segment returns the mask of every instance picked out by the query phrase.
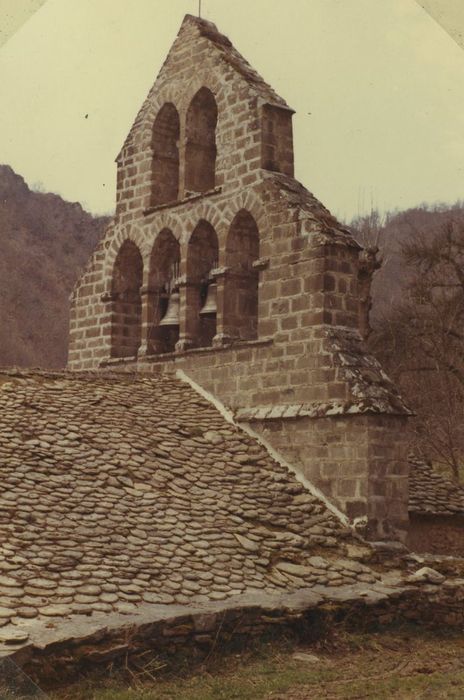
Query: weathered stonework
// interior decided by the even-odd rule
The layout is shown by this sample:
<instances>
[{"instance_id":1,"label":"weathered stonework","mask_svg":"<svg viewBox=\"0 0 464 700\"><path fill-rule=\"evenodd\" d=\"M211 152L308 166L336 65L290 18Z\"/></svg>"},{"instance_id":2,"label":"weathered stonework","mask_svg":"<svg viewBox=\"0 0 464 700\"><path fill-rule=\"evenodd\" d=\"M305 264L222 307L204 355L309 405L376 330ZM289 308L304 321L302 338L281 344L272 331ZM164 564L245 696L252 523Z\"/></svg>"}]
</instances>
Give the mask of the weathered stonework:
<instances>
[{"instance_id":1,"label":"weathered stonework","mask_svg":"<svg viewBox=\"0 0 464 700\"><path fill-rule=\"evenodd\" d=\"M134 614L142 607L199 605L255 592L261 594L319 586L330 588L354 584L374 584L380 577L375 569L351 559L352 551L369 554L369 549L323 501L308 491L295 474L277 461L255 439L226 418L191 386L164 373L150 378L127 375L28 373L13 370L0 373L0 642L15 644L35 633L41 638L59 622L77 621L83 631L88 619L103 628L109 614Z\"/></svg>"},{"instance_id":2,"label":"weathered stonework","mask_svg":"<svg viewBox=\"0 0 464 700\"><path fill-rule=\"evenodd\" d=\"M410 523L407 544L415 551L437 554L464 556L464 487L437 473L429 463L411 455L409 459L411 468L409 481L410 487L409 507Z\"/></svg>"},{"instance_id":3,"label":"weathered stonework","mask_svg":"<svg viewBox=\"0 0 464 700\"><path fill-rule=\"evenodd\" d=\"M140 607L138 613L125 616L110 615L106 617L104 629L94 621L65 620L54 628L35 633L30 642L0 646L0 673L3 663L21 667L45 689L62 686L94 669L117 668L128 663L146 662L149 653L164 661L168 669L175 669L186 656L198 662L206 660L215 648L219 647L222 653L239 648L247 648L253 640L279 638L309 643L322 640L335 627L338 632L342 629L359 631L369 629L381 630L384 626L407 622L418 626L459 630L464 623L464 579L443 579L441 584L421 583L406 583L401 576L395 575L385 584L379 583L369 586L343 586L331 589L302 590L273 597L266 595L242 595L231 605L229 601L181 609L163 606Z\"/></svg>"},{"instance_id":4,"label":"weathered stonework","mask_svg":"<svg viewBox=\"0 0 464 700\"><path fill-rule=\"evenodd\" d=\"M403 503L408 497L408 474L397 469L397 465L401 465L405 446L401 437L404 427L404 419L396 416L354 416L327 417L318 419L304 418L292 420L253 421L253 428L261 434L309 480L344 511L351 520L367 518L367 537L394 538L395 531L407 529L408 523L404 516ZM396 431L399 438L394 444L386 436Z\"/></svg>"},{"instance_id":5,"label":"weathered stonework","mask_svg":"<svg viewBox=\"0 0 464 700\"><path fill-rule=\"evenodd\" d=\"M352 518L365 518L370 538L404 538L407 527L407 446L402 435L408 412L388 378L362 345L359 329L360 301L360 246L324 206L293 177L292 109L268 86L211 23L188 15L155 83L139 113L118 158L117 213L72 295L69 364L71 370L136 370L148 373L180 369L235 413L238 421L249 425L326 493L329 499ZM205 313L205 300L214 298L215 313ZM175 325L167 325L169 314L179 319Z\"/></svg>"}]
</instances>

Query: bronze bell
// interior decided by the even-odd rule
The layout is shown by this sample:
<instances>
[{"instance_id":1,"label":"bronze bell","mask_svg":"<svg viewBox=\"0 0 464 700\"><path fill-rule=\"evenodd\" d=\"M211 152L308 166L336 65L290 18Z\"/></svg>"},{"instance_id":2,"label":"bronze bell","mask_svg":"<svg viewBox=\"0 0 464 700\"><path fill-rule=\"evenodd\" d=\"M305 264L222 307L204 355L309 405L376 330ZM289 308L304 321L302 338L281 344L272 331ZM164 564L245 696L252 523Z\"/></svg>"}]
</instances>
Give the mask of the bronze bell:
<instances>
[{"instance_id":1,"label":"bronze bell","mask_svg":"<svg viewBox=\"0 0 464 700\"><path fill-rule=\"evenodd\" d=\"M208 286L207 290L207 294L205 302L200 312L200 316L206 316L215 315L217 312L217 285L215 282L211 282Z\"/></svg>"},{"instance_id":2,"label":"bronze bell","mask_svg":"<svg viewBox=\"0 0 464 700\"><path fill-rule=\"evenodd\" d=\"M169 296L168 307L166 312L159 324L159 326L179 326L180 296L178 290L174 290Z\"/></svg>"}]
</instances>

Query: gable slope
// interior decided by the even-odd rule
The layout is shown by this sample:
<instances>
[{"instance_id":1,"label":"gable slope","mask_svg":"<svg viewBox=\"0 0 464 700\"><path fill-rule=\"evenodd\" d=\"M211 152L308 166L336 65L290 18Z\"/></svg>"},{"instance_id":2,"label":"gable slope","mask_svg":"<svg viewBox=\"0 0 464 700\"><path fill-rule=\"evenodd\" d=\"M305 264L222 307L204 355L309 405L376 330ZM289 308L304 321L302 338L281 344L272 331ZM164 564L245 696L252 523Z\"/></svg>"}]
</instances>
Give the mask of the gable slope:
<instances>
[{"instance_id":1,"label":"gable slope","mask_svg":"<svg viewBox=\"0 0 464 700\"><path fill-rule=\"evenodd\" d=\"M164 72L171 62L176 53L181 51L183 43L186 39L189 32L193 29L196 33L199 39L204 38L217 50L220 58L237 72L255 92L258 97L268 104L293 112L284 99L277 94L273 89L235 48L230 40L224 34L220 33L215 24L204 19L187 14L182 23L178 33L158 74L156 79L138 113L119 153L116 159L118 161L123 151L130 144L138 126L142 124L152 100L162 81Z\"/></svg>"}]
</instances>

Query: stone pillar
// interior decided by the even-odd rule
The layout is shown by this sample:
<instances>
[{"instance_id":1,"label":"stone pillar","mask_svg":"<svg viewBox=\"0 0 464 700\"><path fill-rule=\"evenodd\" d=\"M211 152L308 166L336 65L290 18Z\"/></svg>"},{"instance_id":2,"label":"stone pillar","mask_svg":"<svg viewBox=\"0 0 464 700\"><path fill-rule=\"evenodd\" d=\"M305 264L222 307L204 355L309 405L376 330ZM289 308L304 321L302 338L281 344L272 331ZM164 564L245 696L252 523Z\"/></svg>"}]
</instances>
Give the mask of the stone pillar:
<instances>
[{"instance_id":1,"label":"stone pillar","mask_svg":"<svg viewBox=\"0 0 464 700\"><path fill-rule=\"evenodd\" d=\"M404 542L407 537L409 522L408 506L409 500L409 473L410 467L408 459L411 436L407 429L407 416L380 414L366 417L368 436L368 466L367 503L367 523L365 535L369 539L399 539Z\"/></svg>"},{"instance_id":2,"label":"stone pillar","mask_svg":"<svg viewBox=\"0 0 464 700\"><path fill-rule=\"evenodd\" d=\"M180 130L180 137L178 142L179 164L179 188L178 199L179 201L185 198L186 189L185 186L185 169L186 149L186 145L187 141L185 133L185 119L181 119Z\"/></svg>"},{"instance_id":3,"label":"stone pillar","mask_svg":"<svg viewBox=\"0 0 464 700\"><path fill-rule=\"evenodd\" d=\"M407 430L407 416L387 414L340 414L317 417L305 417L299 416L268 420L253 420L250 425L259 434L298 471L315 486L356 525L368 540L406 540L408 525L409 436Z\"/></svg>"},{"instance_id":4,"label":"stone pillar","mask_svg":"<svg viewBox=\"0 0 464 700\"><path fill-rule=\"evenodd\" d=\"M103 326L105 330L104 334L107 339L107 346L108 350L106 359L113 357L113 340L114 326L116 321L115 316L116 312L115 305L119 295L112 292L106 292L101 295L100 300L103 304L105 309Z\"/></svg>"},{"instance_id":5,"label":"stone pillar","mask_svg":"<svg viewBox=\"0 0 464 700\"><path fill-rule=\"evenodd\" d=\"M200 307L200 284L188 281L184 278L179 281L180 307L179 340L176 344L176 352L183 352L193 347L195 347L199 332L199 325L200 321L199 317Z\"/></svg>"},{"instance_id":6,"label":"stone pillar","mask_svg":"<svg viewBox=\"0 0 464 700\"><path fill-rule=\"evenodd\" d=\"M159 298L160 290L147 286L143 286L140 291L142 302L142 340L138 355L140 358L151 354L156 351L152 344L151 333L153 329L157 327L161 318L161 311L160 304L155 304Z\"/></svg>"},{"instance_id":7,"label":"stone pillar","mask_svg":"<svg viewBox=\"0 0 464 700\"><path fill-rule=\"evenodd\" d=\"M230 344L234 339L234 335L230 333L230 329L228 326L228 308L231 300L227 298L228 286L230 271L228 267L218 268L214 273L214 277L217 285L217 304L216 327L216 334L212 341L214 347L221 347Z\"/></svg>"}]
</instances>

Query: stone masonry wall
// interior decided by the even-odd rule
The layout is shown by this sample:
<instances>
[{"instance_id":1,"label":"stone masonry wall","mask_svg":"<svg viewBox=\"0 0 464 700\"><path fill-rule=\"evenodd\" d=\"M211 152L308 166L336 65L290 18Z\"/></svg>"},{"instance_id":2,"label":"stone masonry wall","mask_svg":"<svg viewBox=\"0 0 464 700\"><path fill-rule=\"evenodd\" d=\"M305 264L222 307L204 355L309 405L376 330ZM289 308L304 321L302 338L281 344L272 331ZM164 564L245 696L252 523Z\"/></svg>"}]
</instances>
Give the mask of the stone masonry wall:
<instances>
[{"instance_id":1,"label":"stone masonry wall","mask_svg":"<svg viewBox=\"0 0 464 700\"><path fill-rule=\"evenodd\" d=\"M190 236L201 221L206 221L214 227L219 243L219 270L224 267L227 237L236 215L241 211L250 212L257 224L260 237L258 322L258 339L270 338L281 347L281 356L307 352L307 344L312 343L314 350L321 340L308 338L311 331L321 324L357 328L357 281L356 271L358 248L349 240L333 236L324 241L310 234L311 220L296 218L307 212L297 210L289 213L289 194L284 176L264 175L260 184L229 197L219 193L188 203L181 203L172 210L163 209L125 226L117 221L108 231L76 288L71 303L69 369L94 369L111 356L111 331L116 302L112 293L113 270L119 250L126 240L137 244L143 260L143 285L141 291L142 317L142 345L137 356L142 357L147 353L147 341L151 325L150 310L150 294L151 252L158 235L169 229L180 243L180 274L186 275ZM221 335L227 322L223 315L223 309L217 308L217 335ZM332 218L312 197L311 205ZM185 337L188 329L181 319L180 338ZM225 280L218 278L218 300ZM308 368L308 361L295 368ZM313 369L317 369L318 361L313 359Z\"/></svg>"},{"instance_id":2,"label":"stone masonry wall","mask_svg":"<svg viewBox=\"0 0 464 700\"><path fill-rule=\"evenodd\" d=\"M410 526L407 543L410 548L414 551L432 554L440 554L453 555L459 557L464 557L464 517L457 515L448 515L422 514L412 513L410 516Z\"/></svg>"},{"instance_id":3,"label":"stone masonry wall","mask_svg":"<svg viewBox=\"0 0 464 700\"><path fill-rule=\"evenodd\" d=\"M140 356L147 352L152 316L151 254L157 237L164 231L170 231L180 243L181 308L186 312L181 319L180 340L185 346L191 345L187 320L191 304L191 282L187 277L189 241L198 224L206 222L213 227L218 239L219 258L218 299L224 299L223 292L227 285L227 238L236 215L244 211L252 216L257 225L260 241L259 257L254 264L259 276L258 338L273 336L281 343L299 341L310 324L324 323L357 326L357 262L359 247L350 236L315 198L293 179L293 151L290 109L211 25L195 18L187 17L154 86L140 112L118 158L117 210L115 220L76 287L71 304L69 367L73 369L92 369L111 356L111 331L116 305L112 281L117 254L125 241L133 241L138 247L143 259L143 284L140 290L143 322ZM217 106L215 187L207 192L186 194L185 175L188 110L196 94L206 89L214 96ZM179 115L179 190L176 200L152 207L154 149L153 126L166 105L171 105ZM216 332L220 339L228 325L219 307Z\"/></svg>"},{"instance_id":4,"label":"stone masonry wall","mask_svg":"<svg viewBox=\"0 0 464 700\"><path fill-rule=\"evenodd\" d=\"M263 143L269 143L268 130L263 134L262 123L265 106L272 103L291 116L292 110L262 80L257 82L257 75L226 42L226 37L212 31L212 25L187 16L146 102L140 112L117 160L118 170L117 218L123 224L143 215L150 206L152 155L151 145L153 124L157 114L164 104L171 103L176 107L180 120L179 154L180 162L180 187L177 200L182 201L186 195L185 180L185 152L187 143L186 122L187 112L193 98L200 89L206 88L214 94L218 110L218 120L216 132L217 153L215 187L230 192L255 184L259 178L259 170L263 165ZM283 171L293 175L286 163ZM286 147L292 149L292 143L287 138Z\"/></svg>"},{"instance_id":5,"label":"stone masonry wall","mask_svg":"<svg viewBox=\"0 0 464 700\"><path fill-rule=\"evenodd\" d=\"M357 591L352 587L333 598L310 596L306 601L304 595L293 601L288 597L279 602L247 604L205 612L191 611L158 619L127 622L86 634L78 628L70 630L66 639L47 644L45 640L39 648L30 645L16 651L12 650L6 660L14 663L45 689L64 686L79 675L98 668L102 672L124 665L145 668L148 653L164 661L168 671L178 666L180 660L185 663L186 650L194 664L208 658L217 646L225 653L242 649L256 640L291 639L310 644L331 636L334 630L381 630L385 625L410 623L429 628L462 628L464 621L463 607L464 595L463 579L446 580L442 586L433 585L387 590L367 596L365 586L363 591Z\"/></svg>"},{"instance_id":6,"label":"stone masonry wall","mask_svg":"<svg viewBox=\"0 0 464 700\"><path fill-rule=\"evenodd\" d=\"M268 442L352 520L360 518L365 520L366 535L371 538L394 538L399 535L404 539L408 529L408 520L405 516L405 505L408 501L408 467L405 459L408 450L407 439L401 438L404 429L405 417L366 415L316 418L306 418L282 419L252 422L252 428ZM395 434L395 441L390 439Z\"/></svg>"}]
</instances>

